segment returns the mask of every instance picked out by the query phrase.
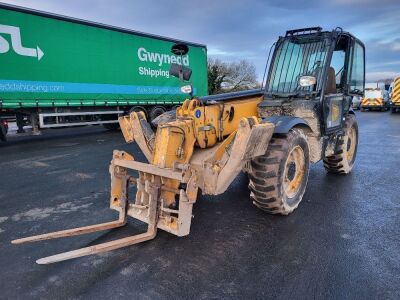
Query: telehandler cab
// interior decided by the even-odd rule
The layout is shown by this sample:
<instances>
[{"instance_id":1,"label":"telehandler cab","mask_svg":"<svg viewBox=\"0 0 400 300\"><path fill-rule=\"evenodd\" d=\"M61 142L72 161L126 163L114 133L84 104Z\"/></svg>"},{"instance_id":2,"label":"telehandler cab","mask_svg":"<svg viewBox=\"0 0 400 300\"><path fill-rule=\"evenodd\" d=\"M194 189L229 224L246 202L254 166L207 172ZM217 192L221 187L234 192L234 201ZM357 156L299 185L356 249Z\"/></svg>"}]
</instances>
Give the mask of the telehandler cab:
<instances>
[{"instance_id":1,"label":"telehandler cab","mask_svg":"<svg viewBox=\"0 0 400 300\"><path fill-rule=\"evenodd\" d=\"M332 31L324 31L319 27L287 31L276 43L267 75L265 87L261 89L188 99L176 110L176 114L166 114L158 119L156 133L142 112L134 112L120 118L120 125L127 143L136 142L150 163L136 162L131 154L121 151L114 151L110 167L111 181L110 207L120 213L117 221L45 234L11 241L15 244L82 234L124 226L128 215L149 224L147 232L113 241L39 259L37 263L46 264L120 248L154 238L158 228L179 236L189 235L192 217L192 206L196 201L199 188L203 194L216 195L223 193L242 170L249 175L250 198L257 207L269 213L286 215L292 212L300 203L306 188L310 164L322 160L327 171L332 173L347 174L352 170L356 156L358 140L358 128L356 118L350 106L353 95L362 95L364 88L364 45L357 38L339 28ZM173 64L170 72L184 81L190 77L191 70ZM189 48L180 44L173 47L173 52L184 56ZM136 186L135 197L131 198L129 192ZM131 176L129 171L138 171L138 177ZM184 90L191 92L190 86L184 86Z\"/></svg>"}]
</instances>

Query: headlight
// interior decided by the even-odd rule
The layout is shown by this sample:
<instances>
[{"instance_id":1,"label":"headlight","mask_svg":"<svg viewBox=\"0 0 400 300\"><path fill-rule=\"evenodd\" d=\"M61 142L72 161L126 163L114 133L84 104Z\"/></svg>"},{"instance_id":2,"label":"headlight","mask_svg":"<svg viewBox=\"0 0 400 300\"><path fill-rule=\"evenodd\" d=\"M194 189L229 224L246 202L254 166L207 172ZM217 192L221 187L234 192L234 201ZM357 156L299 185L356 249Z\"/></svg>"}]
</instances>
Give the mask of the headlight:
<instances>
[{"instance_id":1,"label":"headlight","mask_svg":"<svg viewBox=\"0 0 400 300\"><path fill-rule=\"evenodd\" d=\"M299 84L301 87L305 87L315 85L316 83L316 78L313 76L302 76L301 78L300 76Z\"/></svg>"}]
</instances>

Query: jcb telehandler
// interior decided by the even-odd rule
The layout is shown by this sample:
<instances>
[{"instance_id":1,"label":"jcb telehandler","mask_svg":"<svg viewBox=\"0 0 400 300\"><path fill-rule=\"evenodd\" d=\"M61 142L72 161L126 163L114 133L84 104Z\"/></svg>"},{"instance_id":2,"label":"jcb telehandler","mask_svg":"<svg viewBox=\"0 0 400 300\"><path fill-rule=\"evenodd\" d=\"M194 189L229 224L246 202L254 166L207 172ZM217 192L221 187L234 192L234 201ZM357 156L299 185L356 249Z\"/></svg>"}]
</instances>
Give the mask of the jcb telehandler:
<instances>
[{"instance_id":1,"label":"jcb telehandler","mask_svg":"<svg viewBox=\"0 0 400 300\"><path fill-rule=\"evenodd\" d=\"M352 169L356 156L358 140L358 128L355 115L350 108L352 97L364 93L364 45L355 37L339 28L332 31L324 31L319 27L287 31L275 44L264 89L209 96L201 98L191 97L174 113L160 116L155 133L142 112L134 112L120 118L120 125L127 143L136 142L150 163L136 162L131 154L121 151L114 151L110 167L111 179L110 207L120 212L118 220L112 222L67 230L14 240L14 244L82 234L123 226L128 215L149 224L147 232L141 234L40 259L36 263L46 264L115 249L153 239L158 228L179 236L189 235L192 217L192 206L196 201L199 188L203 194L216 195L223 193L242 170L249 175L250 198L257 207L269 213L286 215L292 212L300 203L306 188L310 164L322 160L327 171L339 174L348 174ZM188 80L192 71L186 67L173 65L170 72L183 80ZM177 44L171 50L176 54L184 55L188 50L187 45ZM129 171L138 171L138 177L131 176ZM135 197L131 197L129 191L135 191ZM181 89L191 91L190 85Z\"/></svg>"}]
</instances>

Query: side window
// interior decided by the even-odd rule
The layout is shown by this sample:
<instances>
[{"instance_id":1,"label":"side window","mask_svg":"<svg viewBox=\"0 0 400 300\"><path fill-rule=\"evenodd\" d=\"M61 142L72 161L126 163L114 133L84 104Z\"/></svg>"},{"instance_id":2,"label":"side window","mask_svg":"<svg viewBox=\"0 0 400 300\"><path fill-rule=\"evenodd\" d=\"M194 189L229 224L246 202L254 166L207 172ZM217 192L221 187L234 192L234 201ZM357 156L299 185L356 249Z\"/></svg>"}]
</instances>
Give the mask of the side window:
<instances>
[{"instance_id":1,"label":"side window","mask_svg":"<svg viewBox=\"0 0 400 300\"><path fill-rule=\"evenodd\" d=\"M353 92L362 93L364 90L364 49L358 42L356 42L354 47L352 60L352 64L350 78L349 82L350 88L350 92Z\"/></svg>"},{"instance_id":2,"label":"side window","mask_svg":"<svg viewBox=\"0 0 400 300\"><path fill-rule=\"evenodd\" d=\"M345 51L341 50L338 50L333 52L331 63L331 67L335 70L336 81L336 85L340 85L342 81L342 78L345 60Z\"/></svg>"}]
</instances>

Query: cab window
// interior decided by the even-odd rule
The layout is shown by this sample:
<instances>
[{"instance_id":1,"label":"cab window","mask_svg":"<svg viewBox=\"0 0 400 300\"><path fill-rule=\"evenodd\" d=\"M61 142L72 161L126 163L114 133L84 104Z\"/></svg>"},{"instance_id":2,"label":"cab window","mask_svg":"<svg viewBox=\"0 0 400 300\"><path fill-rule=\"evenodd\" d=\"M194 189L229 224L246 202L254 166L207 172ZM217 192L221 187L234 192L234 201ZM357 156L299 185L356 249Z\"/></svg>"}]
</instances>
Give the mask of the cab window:
<instances>
[{"instance_id":1,"label":"cab window","mask_svg":"<svg viewBox=\"0 0 400 300\"><path fill-rule=\"evenodd\" d=\"M342 93L344 90L345 77L348 73L348 69L349 64L347 62L348 57L347 53L350 47L351 39L345 35L340 37L335 46L332 56L329 70L328 71L328 77L330 81L335 81L330 84L329 88L332 93L334 88L336 89L336 92Z\"/></svg>"},{"instance_id":2,"label":"cab window","mask_svg":"<svg viewBox=\"0 0 400 300\"><path fill-rule=\"evenodd\" d=\"M345 58L345 54L346 54L344 50L338 50L334 51L332 57L331 66L335 71L336 86L340 86L342 82L342 78L344 71Z\"/></svg>"},{"instance_id":3,"label":"cab window","mask_svg":"<svg viewBox=\"0 0 400 300\"><path fill-rule=\"evenodd\" d=\"M364 91L364 73L365 75L364 66L364 49L362 45L357 42L356 42L354 47L352 61L351 71L349 83L350 87L350 92L353 93L363 93Z\"/></svg>"}]
</instances>

